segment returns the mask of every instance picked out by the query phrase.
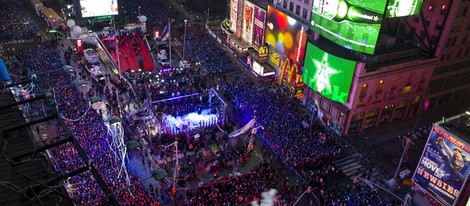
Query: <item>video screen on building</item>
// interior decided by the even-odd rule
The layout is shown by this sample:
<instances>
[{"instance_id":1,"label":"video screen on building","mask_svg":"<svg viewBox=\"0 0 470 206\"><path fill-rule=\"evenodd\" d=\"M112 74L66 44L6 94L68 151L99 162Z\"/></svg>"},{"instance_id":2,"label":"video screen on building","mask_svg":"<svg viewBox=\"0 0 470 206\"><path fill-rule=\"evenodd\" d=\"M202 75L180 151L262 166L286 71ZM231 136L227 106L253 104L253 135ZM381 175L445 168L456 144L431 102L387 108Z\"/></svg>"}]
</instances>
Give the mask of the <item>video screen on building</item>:
<instances>
[{"instance_id":1,"label":"video screen on building","mask_svg":"<svg viewBox=\"0 0 470 206\"><path fill-rule=\"evenodd\" d=\"M387 0L372 0L368 1L356 0L313 0L313 4L311 22L311 29L326 38L339 45L352 50L369 54L374 54L375 48L379 34Z\"/></svg>"},{"instance_id":2,"label":"video screen on building","mask_svg":"<svg viewBox=\"0 0 470 206\"><path fill-rule=\"evenodd\" d=\"M439 127L434 126L430 134L422 155L412 179L418 185L425 190L437 201L446 206L452 206L463 190L463 186L470 173L470 158L470 146L466 143L455 137Z\"/></svg>"},{"instance_id":3,"label":"video screen on building","mask_svg":"<svg viewBox=\"0 0 470 206\"><path fill-rule=\"evenodd\" d=\"M242 39L245 41L249 44L251 45L252 44L253 30L253 25L254 19L253 21L255 7L253 4L247 1L245 2L243 18Z\"/></svg>"},{"instance_id":4,"label":"video screen on building","mask_svg":"<svg viewBox=\"0 0 470 206\"><path fill-rule=\"evenodd\" d=\"M81 0L79 1L80 5L80 9L82 18L111 15L117 15L119 14L118 9L118 0Z\"/></svg>"},{"instance_id":5,"label":"video screen on building","mask_svg":"<svg viewBox=\"0 0 470 206\"><path fill-rule=\"evenodd\" d=\"M266 16L266 11L259 7L255 6L254 15L253 35L252 45L255 49L259 50L263 45L264 41L264 32Z\"/></svg>"},{"instance_id":6,"label":"video screen on building","mask_svg":"<svg viewBox=\"0 0 470 206\"><path fill-rule=\"evenodd\" d=\"M417 14L420 12L423 2L423 0L390 0L387 6L386 12L385 14L385 18L389 18L400 17L409 16Z\"/></svg>"},{"instance_id":7,"label":"video screen on building","mask_svg":"<svg viewBox=\"0 0 470 206\"><path fill-rule=\"evenodd\" d=\"M266 22L265 41L269 44L274 47L281 53L285 54L289 58L293 60L298 63L303 63L301 62L304 58L305 52L305 46L307 38L307 27L302 24L294 19L281 12L270 6L268 6Z\"/></svg>"},{"instance_id":8,"label":"video screen on building","mask_svg":"<svg viewBox=\"0 0 470 206\"><path fill-rule=\"evenodd\" d=\"M303 77L302 79L304 83L315 91L319 92L323 96L334 101L342 103L348 103L349 94L353 77L355 71L356 63L355 61L342 58L335 56L324 51L308 42L304 67Z\"/></svg>"}]
</instances>

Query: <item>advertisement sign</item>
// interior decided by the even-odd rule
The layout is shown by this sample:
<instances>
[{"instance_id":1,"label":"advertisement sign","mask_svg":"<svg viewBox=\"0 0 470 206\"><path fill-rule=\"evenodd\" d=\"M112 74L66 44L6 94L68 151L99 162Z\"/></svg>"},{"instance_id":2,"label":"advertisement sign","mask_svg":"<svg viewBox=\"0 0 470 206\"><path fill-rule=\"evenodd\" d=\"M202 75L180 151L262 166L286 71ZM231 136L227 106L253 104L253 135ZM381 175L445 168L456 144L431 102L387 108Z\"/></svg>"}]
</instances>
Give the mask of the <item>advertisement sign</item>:
<instances>
[{"instance_id":1,"label":"advertisement sign","mask_svg":"<svg viewBox=\"0 0 470 206\"><path fill-rule=\"evenodd\" d=\"M261 61L266 60L268 57L268 52L269 50L267 46L264 46L260 47L258 55L258 59Z\"/></svg>"},{"instance_id":2,"label":"advertisement sign","mask_svg":"<svg viewBox=\"0 0 470 206\"><path fill-rule=\"evenodd\" d=\"M80 0L80 7L82 18L101 16L112 15L118 15L118 1L116 0Z\"/></svg>"},{"instance_id":3,"label":"advertisement sign","mask_svg":"<svg viewBox=\"0 0 470 206\"><path fill-rule=\"evenodd\" d=\"M437 126L434 126L431 132L413 177L414 182L429 193L431 197L438 201L442 205L448 206L453 205L463 189L463 186L470 173L470 166L467 158L470 157L470 146L466 143L455 137L444 130Z\"/></svg>"},{"instance_id":4,"label":"advertisement sign","mask_svg":"<svg viewBox=\"0 0 470 206\"><path fill-rule=\"evenodd\" d=\"M264 30L265 24L266 14L265 10L262 9L256 6L255 5L254 16L253 36L253 40L252 45L257 50L263 45L264 41Z\"/></svg>"},{"instance_id":5,"label":"advertisement sign","mask_svg":"<svg viewBox=\"0 0 470 206\"><path fill-rule=\"evenodd\" d=\"M278 53L274 50L269 50L269 61L274 65L278 67L280 67L281 57L279 53Z\"/></svg>"},{"instance_id":6,"label":"advertisement sign","mask_svg":"<svg viewBox=\"0 0 470 206\"><path fill-rule=\"evenodd\" d=\"M266 21L265 41L269 44L276 48L279 52L285 54L289 58L295 61L296 63L303 64L302 60L303 61L305 53L305 46L307 38L307 27L302 24L294 19L281 12L270 6L268 6L267 16Z\"/></svg>"},{"instance_id":7,"label":"advertisement sign","mask_svg":"<svg viewBox=\"0 0 470 206\"><path fill-rule=\"evenodd\" d=\"M352 50L370 54L374 53L387 1L385 0L364 1L350 0L313 0L312 16L311 21L311 29L315 32L337 44Z\"/></svg>"},{"instance_id":8,"label":"advertisement sign","mask_svg":"<svg viewBox=\"0 0 470 206\"><path fill-rule=\"evenodd\" d=\"M349 94L354 73L355 72L356 62L351 60L341 58L328 53L308 42L303 75L303 82L308 86L319 93L326 98L342 103L348 103Z\"/></svg>"},{"instance_id":9,"label":"advertisement sign","mask_svg":"<svg viewBox=\"0 0 470 206\"><path fill-rule=\"evenodd\" d=\"M247 1L245 3L243 20L242 39L245 40L248 44L252 45L253 29L253 25L254 19L253 21L254 13L254 5L251 3Z\"/></svg>"},{"instance_id":10,"label":"advertisement sign","mask_svg":"<svg viewBox=\"0 0 470 206\"><path fill-rule=\"evenodd\" d=\"M76 49L77 55L82 56L84 53L84 49L82 39L77 39L75 42Z\"/></svg>"},{"instance_id":11,"label":"advertisement sign","mask_svg":"<svg viewBox=\"0 0 470 206\"><path fill-rule=\"evenodd\" d=\"M237 28L238 12L238 0L231 0L230 3L230 20L231 24L230 25L230 29L232 32L236 32Z\"/></svg>"},{"instance_id":12,"label":"advertisement sign","mask_svg":"<svg viewBox=\"0 0 470 206\"><path fill-rule=\"evenodd\" d=\"M385 18L390 18L408 16L417 14L420 12L423 2L423 0L390 0L387 7L386 11Z\"/></svg>"},{"instance_id":13,"label":"advertisement sign","mask_svg":"<svg viewBox=\"0 0 470 206\"><path fill-rule=\"evenodd\" d=\"M298 64L287 58L286 59L283 64L281 71L281 75L280 79L285 81L290 84L295 80L297 81L300 79L296 78L300 71L299 72L299 68ZM298 82L293 82L296 83Z\"/></svg>"},{"instance_id":14,"label":"advertisement sign","mask_svg":"<svg viewBox=\"0 0 470 206\"><path fill-rule=\"evenodd\" d=\"M253 65L252 70L257 74L261 76L263 75L263 68L258 62L254 61L253 60Z\"/></svg>"}]
</instances>

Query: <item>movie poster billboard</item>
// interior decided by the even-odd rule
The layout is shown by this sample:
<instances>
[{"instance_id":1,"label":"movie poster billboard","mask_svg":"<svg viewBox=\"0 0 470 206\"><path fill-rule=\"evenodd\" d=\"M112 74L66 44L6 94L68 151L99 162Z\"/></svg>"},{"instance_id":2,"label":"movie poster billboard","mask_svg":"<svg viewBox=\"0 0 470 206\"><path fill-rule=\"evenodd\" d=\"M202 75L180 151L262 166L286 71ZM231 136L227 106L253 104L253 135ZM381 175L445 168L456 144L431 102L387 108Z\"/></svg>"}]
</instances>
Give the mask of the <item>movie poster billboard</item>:
<instances>
[{"instance_id":1,"label":"movie poster billboard","mask_svg":"<svg viewBox=\"0 0 470 206\"><path fill-rule=\"evenodd\" d=\"M254 19L253 21L254 13L254 8L255 6L251 3L247 1L245 3L243 20L242 39L245 41L250 45L252 44L253 30L253 25Z\"/></svg>"},{"instance_id":2,"label":"movie poster billboard","mask_svg":"<svg viewBox=\"0 0 470 206\"><path fill-rule=\"evenodd\" d=\"M440 205L450 206L455 204L457 199L464 188L463 187L470 172L469 160L470 154L470 146L438 126L434 126L431 132L413 177L414 182L429 193L429 196L433 198L440 203Z\"/></svg>"},{"instance_id":3,"label":"movie poster billboard","mask_svg":"<svg viewBox=\"0 0 470 206\"><path fill-rule=\"evenodd\" d=\"M303 62L305 53L305 49L307 38L307 27L293 18L288 16L280 11L268 5L266 20L266 24L265 39L266 43L272 45L278 52L285 54L289 58L299 64L303 66Z\"/></svg>"},{"instance_id":4,"label":"movie poster billboard","mask_svg":"<svg viewBox=\"0 0 470 206\"><path fill-rule=\"evenodd\" d=\"M231 0L230 3L230 23L231 21L230 30L235 33L236 33L237 28L238 12L238 0Z\"/></svg>"},{"instance_id":5,"label":"movie poster billboard","mask_svg":"<svg viewBox=\"0 0 470 206\"><path fill-rule=\"evenodd\" d=\"M266 14L265 10L262 9L256 6L255 5L254 16L253 36L253 40L252 45L257 51L263 44L264 40L264 28L266 16Z\"/></svg>"}]
</instances>

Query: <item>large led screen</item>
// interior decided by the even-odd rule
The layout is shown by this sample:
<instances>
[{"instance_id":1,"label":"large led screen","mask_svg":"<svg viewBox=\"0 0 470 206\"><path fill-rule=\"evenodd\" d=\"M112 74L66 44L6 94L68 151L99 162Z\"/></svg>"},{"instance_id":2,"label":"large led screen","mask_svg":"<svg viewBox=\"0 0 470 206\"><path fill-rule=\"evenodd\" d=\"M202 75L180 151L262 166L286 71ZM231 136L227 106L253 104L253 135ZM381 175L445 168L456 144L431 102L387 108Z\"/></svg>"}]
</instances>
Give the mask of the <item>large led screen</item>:
<instances>
[{"instance_id":1,"label":"large led screen","mask_svg":"<svg viewBox=\"0 0 470 206\"><path fill-rule=\"evenodd\" d=\"M413 181L422 188L426 190L431 196L442 204L448 206L453 205L455 201L459 196L464 184L470 173L469 159L470 155L470 146L464 142L456 138L452 135L438 127L434 126L431 132L413 177Z\"/></svg>"},{"instance_id":2,"label":"large led screen","mask_svg":"<svg viewBox=\"0 0 470 206\"><path fill-rule=\"evenodd\" d=\"M312 16L311 21L311 27L313 31L343 47L368 54L374 54L376 43L378 38L387 0L372 0L368 1L360 0L313 0Z\"/></svg>"},{"instance_id":3,"label":"large led screen","mask_svg":"<svg viewBox=\"0 0 470 206\"><path fill-rule=\"evenodd\" d=\"M294 19L279 11L270 6L268 6L266 22L265 41L274 47L280 52L284 54L289 58L293 60L297 63L302 63L305 53L305 46L307 38L306 34L307 28L302 24L298 22Z\"/></svg>"},{"instance_id":4,"label":"large led screen","mask_svg":"<svg viewBox=\"0 0 470 206\"><path fill-rule=\"evenodd\" d=\"M255 6L251 3L247 1L245 2L243 20L242 39L244 40L249 44L251 45L252 43L253 31L253 24L254 8Z\"/></svg>"},{"instance_id":5,"label":"large led screen","mask_svg":"<svg viewBox=\"0 0 470 206\"><path fill-rule=\"evenodd\" d=\"M230 29L232 32L236 32L237 28L238 12L238 0L231 0L230 3L230 23L231 21Z\"/></svg>"},{"instance_id":6,"label":"large led screen","mask_svg":"<svg viewBox=\"0 0 470 206\"><path fill-rule=\"evenodd\" d=\"M118 15L118 0L80 0L80 3L81 15L83 18L99 16L112 15Z\"/></svg>"},{"instance_id":7,"label":"large led screen","mask_svg":"<svg viewBox=\"0 0 470 206\"><path fill-rule=\"evenodd\" d=\"M341 58L330 54L322 50L310 43L308 43L307 47L305 63L304 64L303 82L308 86L319 93L326 98L342 103L348 103L349 94L354 73L355 70L356 62L351 60Z\"/></svg>"},{"instance_id":8,"label":"large led screen","mask_svg":"<svg viewBox=\"0 0 470 206\"><path fill-rule=\"evenodd\" d=\"M420 12L423 2L423 0L390 0L387 7L386 11L385 18L390 18L408 16L417 14Z\"/></svg>"},{"instance_id":9,"label":"large led screen","mask_svg":"<svg viewBox=\"0 0 470 206\"><path fill-rule=\"evenodd\" d=\"M255 5L254 16L253 36L252 46L256 49L259 49L262 45L263 47L264 37L264 26L266 18L266 14L265 10L262 9L256 6Z\"/></svg>"}]
</instances>

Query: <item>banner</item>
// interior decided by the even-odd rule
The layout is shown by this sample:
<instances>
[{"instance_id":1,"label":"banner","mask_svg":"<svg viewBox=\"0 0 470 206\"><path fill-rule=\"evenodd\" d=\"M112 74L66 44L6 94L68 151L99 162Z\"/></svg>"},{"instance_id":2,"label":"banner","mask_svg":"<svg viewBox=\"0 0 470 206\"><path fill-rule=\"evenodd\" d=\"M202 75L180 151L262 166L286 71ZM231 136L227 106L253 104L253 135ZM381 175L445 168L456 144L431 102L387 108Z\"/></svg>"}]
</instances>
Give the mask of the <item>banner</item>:
<instances>
[{"instance_id":1,"label":"banner","mask_svg":"<svg viewBox=\"0 0 470 206\"><path fill-rule=\"evenodd\" d=\"M264 29L266 14L265 10L262 9L256 6L255 5L254 16L254 20L253 35L253 39L252 46L257 50L263 45L264 41Z\"/></svg>"},{"instance_id":2,"label":"banner","mask_svg":"<svg viewBox=\"0 0 470 206\"><path fill-rule=\"evenodd\" d=\"M238 11L238 5L239 1L237 0L231 0L230 3L230 20L231 24L230 25L230 29L231 31L236 33L237 29Z\"/></svg>"},{"instance_id":3,"label":"banner","mask_svg":"<svg viewBox=\"0 0 470 206\"><path fill-rule=\"evenodd\" d=\"M418 185L429 193L431 197L432 197L443 205L450 206L454 204L462 191L465 182L470 172L470 169L467 158L470 157L470 146L466 143L456 138L436 125L434 126L431 132L416 170L412 179Z\"/></svg>"},{"instance_id":4,"label":"banner","mask_svg":"<svg viewBox=\"0 0 470 206\"><path fill-rule=\"evenodd\" d=\"M250 45L252 44L253 30L253 23L254 9L254 5L251 3L247 1L245 3L243 20L242 39L244 40Z\"/></svg>"}]
</instances>

